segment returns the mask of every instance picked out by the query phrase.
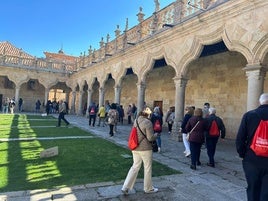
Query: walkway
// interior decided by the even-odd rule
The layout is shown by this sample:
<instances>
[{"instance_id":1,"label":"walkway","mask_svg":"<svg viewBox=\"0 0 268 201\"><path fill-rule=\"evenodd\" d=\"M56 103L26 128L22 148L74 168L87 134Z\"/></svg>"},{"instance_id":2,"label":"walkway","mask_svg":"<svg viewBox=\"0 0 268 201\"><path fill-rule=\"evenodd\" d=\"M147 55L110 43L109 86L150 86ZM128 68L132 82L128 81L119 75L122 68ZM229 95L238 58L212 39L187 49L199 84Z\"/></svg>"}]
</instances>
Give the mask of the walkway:
<instances>
[{"instance_id":1,"label":"walkway","mask_svg":"<svg viewBox=\"0 0 268 201\"><path fill-rule=\"evenodd\" d=\"M202 149L201 160L202 165L197 167L196 171L190 169L190 159L183 156L183 143L175 141L165 130L162 135L162 146L161 153L154 153L154 159L174 169L181 171L183 174L178 175L164 176L153 178L154 186L159 187L159 192L154 194L144 194L143 189L143 179L138 179L133 189L128 196L122 195L121 190L123 180L117 183L113 182L90 184L66 188L46 190L22 191L4 193L0 194L0 201L47 201L51 200L62 201L88 201L103 200L124 201L128 200L152 201L162 200L197 201L246 201L246 184L241 164L241 160L237 157L233 140L219 140L215 157L216 161L216 168L212 168L205 165L207 161L206 149ZM118 125L118 131L113 138L109 137L108 133L109 127L88 127L88 118L72 115L65 116L72 124L119 145L126 147L128 136L130 129L130 125Z\"/></svg>"}]
</instances>

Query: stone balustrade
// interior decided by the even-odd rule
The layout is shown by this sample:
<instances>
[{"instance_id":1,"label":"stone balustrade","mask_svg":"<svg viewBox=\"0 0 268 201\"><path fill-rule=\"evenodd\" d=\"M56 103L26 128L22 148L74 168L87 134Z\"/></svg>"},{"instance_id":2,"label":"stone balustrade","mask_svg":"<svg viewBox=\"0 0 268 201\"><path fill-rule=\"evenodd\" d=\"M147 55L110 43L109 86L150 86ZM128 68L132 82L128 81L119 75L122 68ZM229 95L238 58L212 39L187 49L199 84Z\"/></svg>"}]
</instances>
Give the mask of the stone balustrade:
<instances>
[{"instance_id":1,"label":"stone balustrade","mask_svg":"<svg viewBox=\"0 0 268 201\"><path fill-rule=\"evenodd\" d=\"M144 20L143 17L142 8L140 8L140 12L137 14L138 18L139 24L129 29L127 24L124 32L120 34L119 26L116 31L116 39L109 41L110 36L108 34L106 43L102 40L100 43L100 49L96 50L89 50L89 54L78 57L76 63L60 62L52 61L42 58L22 58L18 56L0 55L0 65L5 66L23 68L42 71L49 71L69 74L83 68L89 67L105 59L126 50L139 43L159 33L165 29L175 26L188 19L204 12L222 3L229 1L230 0L177 0L168 6L160 10L156 10L151 17Z\"/></svg>"}]
</instances>

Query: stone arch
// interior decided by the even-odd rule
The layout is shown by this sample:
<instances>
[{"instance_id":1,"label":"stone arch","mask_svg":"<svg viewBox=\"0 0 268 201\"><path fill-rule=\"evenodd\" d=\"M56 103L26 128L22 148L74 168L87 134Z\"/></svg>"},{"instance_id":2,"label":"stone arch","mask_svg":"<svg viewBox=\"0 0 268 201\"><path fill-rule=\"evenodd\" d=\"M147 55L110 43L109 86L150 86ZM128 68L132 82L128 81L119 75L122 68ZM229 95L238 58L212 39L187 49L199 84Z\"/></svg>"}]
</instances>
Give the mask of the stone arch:
<instances>
[{"instance_id":1,"label":"stone arch","mask_svg":"<svg viewBox=\"0 0 268 201\"><path fill-rule=\"evenodd\" d=\"M146 76L151 69L152 71L153 65L154 67L154 62L159 59L166 59L164 60L169 62L168 63L173 69L173 65L174 67L175 65L171 58L167 59L166 51L164 47L162 47L157 51L148 53L148 56L147 54L146 59L143 65L142 64L144 70L142 70L139 78L139 82L144 83L145 83L145 80ZM176 72L176 69L175 70Z\"/></svg>"},{"instance_id":2,"label":"stone arch","mask_svg":"<svg viewBox=\"0 0 268 201\"><path fill-rule=\"evenodd\" d=\"M186 78L187 77L188 69L187 67L189 63L198 58L202 52L203 49L205 45L210 45L221 41L222 40L223 40L222 36L223 30L223 26L222 26L215 28L213 31L207 34L203 35L197 35L192 38L192 42L191 45L185 55L182 56L180 61L178 65L179 65L181 69L179 74L176 75L179 76Z\"/></svg>"},{"instance_id":3,"label":"stone arch","mask_svg":"<svg viewBox=\"0 0 268 201\"><path fill-rule=\"evenodd\" d=\"M246 46L239 41L233 40L231 40L228 36L228 34L226 30L225 30L223 34L223 40L227 47L230 51L236 51L240 53L245 57L248 62L248 63L252 63L254 59L254 57L251 50Z\"/></svg>"},{"instance_id":4,"label":"stone arch","mask_svg":"<svg viewBox=\"0 0 268 201\"><path fill-rule=\"evenodd\" d=\"M260 63L263 63L266 55L268 54L268 34L264 36L259 42L254 49L256 53L255 52L256 58L258 58Z\"/></svg>"}]
</instances>

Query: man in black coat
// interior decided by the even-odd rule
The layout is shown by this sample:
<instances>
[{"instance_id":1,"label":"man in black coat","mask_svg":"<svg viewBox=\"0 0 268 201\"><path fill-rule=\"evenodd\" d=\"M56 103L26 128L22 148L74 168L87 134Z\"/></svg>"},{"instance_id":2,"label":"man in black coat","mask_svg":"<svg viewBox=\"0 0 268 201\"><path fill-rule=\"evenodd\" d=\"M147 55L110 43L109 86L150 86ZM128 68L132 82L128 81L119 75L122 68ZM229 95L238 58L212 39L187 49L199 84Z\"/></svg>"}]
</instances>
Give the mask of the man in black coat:
<instances>
[{"instance_id":1,"label":"man in black coat","mask_svg":"<svg viewBox=\"0 0 268 201\"><path fill-rule=\"evenodd\" d=\"M242 163L244 171L248 186L247 187L247 195L248 201L268 201L268 156L258 156L250 147L256 130L259 125L261 120L268 121L268 93L264 93L259 97L260 106L254 110L249 111L244 114L237 134L236 141L236 148L239 155L242 159ZM261 139L266 142L264 148L268 150L268 138ZM264 133L267 137L268 134Z\"/></svg>"}]
</instances>

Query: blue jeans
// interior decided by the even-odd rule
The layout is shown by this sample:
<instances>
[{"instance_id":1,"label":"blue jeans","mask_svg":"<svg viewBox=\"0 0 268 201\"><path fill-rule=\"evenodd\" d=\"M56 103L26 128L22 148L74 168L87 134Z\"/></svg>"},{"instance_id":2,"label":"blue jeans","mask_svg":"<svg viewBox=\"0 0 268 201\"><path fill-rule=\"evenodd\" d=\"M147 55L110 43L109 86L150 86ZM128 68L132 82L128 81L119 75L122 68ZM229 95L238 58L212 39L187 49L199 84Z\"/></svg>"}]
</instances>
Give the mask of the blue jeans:
<instances>
[{"instance_id":1,"label":"blue jeans","mask_svg":"<svg viewBox=\"0 0 268 201\"><path fill-rule=\"evenodd\" d=\"M161 148L161 137L159 135L156 140L157 144L158 147Z\"/></svg>"}]
</instances>

